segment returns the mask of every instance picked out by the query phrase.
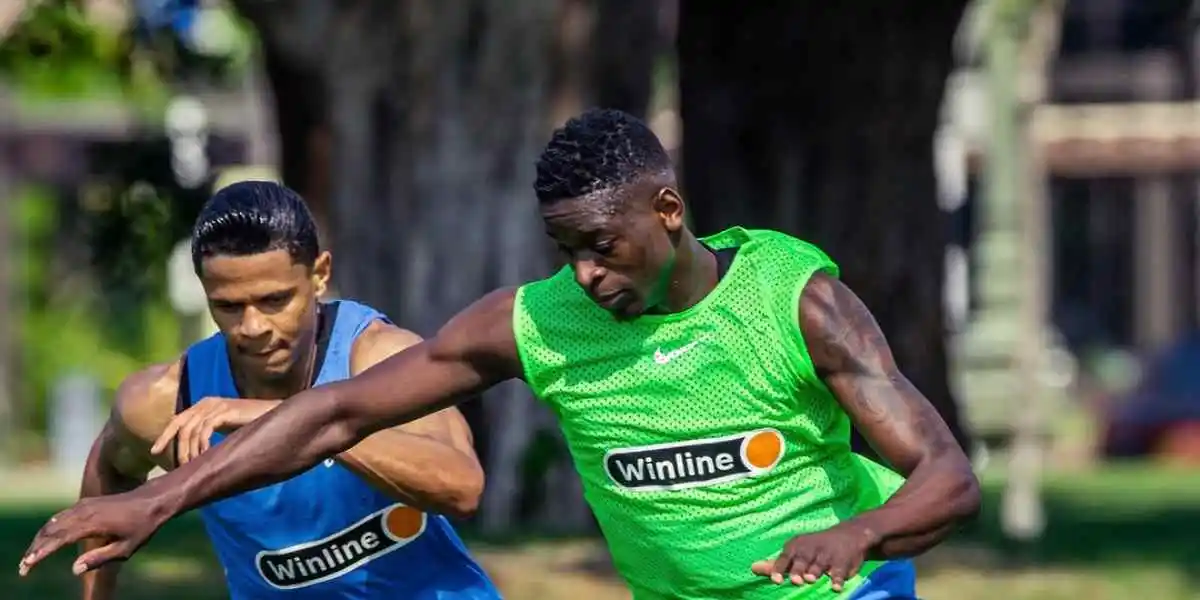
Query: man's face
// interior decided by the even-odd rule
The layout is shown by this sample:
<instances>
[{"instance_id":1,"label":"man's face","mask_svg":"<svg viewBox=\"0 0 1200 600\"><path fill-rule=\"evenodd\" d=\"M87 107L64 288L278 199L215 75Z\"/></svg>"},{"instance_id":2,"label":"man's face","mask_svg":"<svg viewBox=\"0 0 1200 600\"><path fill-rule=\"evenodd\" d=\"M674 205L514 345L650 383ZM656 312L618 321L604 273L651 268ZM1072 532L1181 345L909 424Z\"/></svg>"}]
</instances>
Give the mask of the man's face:
<instances>
[{"instance_id":1,"label":"man's face","mask_svg":"<svg viewBox=\"0 0 1200 600\"><path fill-rule=\"evenodd\" d=\"M683 204L678 194L672 188L632 184L581 197L563 200L540 207L547 232L564 254L574 271L577 282L595 303L621 319L633 318L649 310L662 301L674 261L678 235L683 226Z\"/></svg>"},{"instance_id":2,"label":"man's face","mask_svg":"<svg viewBox=\"0 0 1200 600\"><path fill-rule=\"evenodd\" d=\"M287 251L282 249L246 256L217 255L204 259L201 265L201 280L206 292L212 317L227 340L231 361L245 371L270 380L286 375L315 340L317 299L325 292L330 272L330 256L327 252L320 255L312 268L294 262Z\"/></svg>"}]
</instances>

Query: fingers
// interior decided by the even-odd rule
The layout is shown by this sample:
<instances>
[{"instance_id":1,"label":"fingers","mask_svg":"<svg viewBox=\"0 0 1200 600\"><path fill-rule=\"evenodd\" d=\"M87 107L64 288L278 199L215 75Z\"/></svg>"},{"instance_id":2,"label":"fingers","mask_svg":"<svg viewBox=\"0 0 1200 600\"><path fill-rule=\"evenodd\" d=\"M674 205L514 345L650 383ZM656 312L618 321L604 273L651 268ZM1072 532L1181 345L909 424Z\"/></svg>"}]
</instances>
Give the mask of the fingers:
<instances>
[{"instance_id":1,"label":"fingers","mask_svg":"<svg viewBox=\"0 0 1200 600\"><path fill-rule=\"evenodd\" d=\"M204 428L206 417L201 416L190 420L181 430L179 435L181 456L179 461L181 465L186 463L196 458L201 452L201 444L200 433Z\"/></svg>"},{"instance_id":2,"label":"fingers","mask_svg":"<svg viewBox=\"0 0 1200 600\"><path fill-rule=\"evenodd\" d=\"M124 543L116 542L91 550L79 556L73 565L73 574L78 575L100 568L107 564L117 561L125 560L129 556Z\"/></svg>"},{"instance_id":3,"label":"fingers","mask_svg":"<svg viewBox=\"0 0 1200 600\"><path fill-rule=\"evenodd\" d=\"M766 577L770 577L774 571L774 561L766 560L761 560L752 564L751 569L755 575Z\"/></svg>"},{"instance_id":4,"label":"fingers","mask_svg":"<svg viewBox=\"0 0 1200 600\"><path fill-rule=\"evenodd\" d=\"M208 450L210 446L210 441L215 431L226 423L227 419L222 415L212 415L199 424L194 434L194 451L193 458Z\"/></svg>"},{"instance_id":5,"label":"fingers","mask_svg":"<svg viewBox=\"0 0 1200 600\"><path fill-rule=\"evenodd\" d=\"M828 571L831 583L831 589L836 592L841 592L843 588L846 578L846 569L843 567L831 567Z\"/></svg>"},{"instance_id":6,"label":"fingers","mask_svg":"<svg viewBox=\"0 0 1200 600\"><path fill-rule=\"evenodd\" d=\"M216 425L217 417L211 414L181 413L176 419L173 436L177 441L177 455L176 460L179 465L183 465L194 459L209 447L209 439Z\"/></svg>"},{"instance_id":7,"label":"fingers","mask_svg":"<svg viewBox=\"0 0 1200 600\"><path fill-rule=\"evenodd\" d=\"M788 543L783 552L776 560L770 576L773 582L779 584L789 577L793 584L800 584L804 582L801 575L811 563L811 554L807 549Z\"/></svg>"},{"instance_id":8,"label":"fingers","mask_svg":"<svg viewBox=\"0 0 1200 600\"><path fill-rule=\"evenodd\" d=\"M21 576L25 576L39 563L47 557L63 547L89 537L91 532L86 519L80 520L77 516L76 508L72 508L57 515L41 528L28 548L19 564L18 572Z\"/></svg>"},{"instance_id":9,"label":"fingers","mask_svg":"<svg viewBox=\"0 0 1200 600\"><path fill-rule=\"evenodd\" d=\"M833 553L788 545L780 556L773 560L760 560L751 565L752 574L762 577L769 577L775 584L781 584L787 581L795 585L806 585L815 583L825 575L829 575L832 591L841 592L847 581L857 575L862 563L854 558L845 559L836 557Z\"/></svg>"},{"instance_id":10,"label":"fingers","mask_svg":"<svg viewBox=\"0 0 1200 600\"><path fill-rule=\"evenodd\" d=\"M157 439L151 449L151 453L155 455L160 455L167 449L172 441L178 433L183 424L189 419L186 411L175 416L169 423Z\"/></svg>"},{"instance_id":11,"label":"fingers","mask_svg":"<svg viewBox=\"0 0 1200 600\"><path fill-rule=\"evenodd\" d=\"M849 558L841 564L836 564L828 569L827 572L830 578L833 591L837 592L841 592L846 581L858 575L863 563L856 558Z\"/></svg>"},{"instance_id":12,"label":"fingers","mask_svg":"<svg viewBox=\"0 0 1200 600\"><path fill-rule=\"evenodd\" d=\"M825 572L829 565L829 561L827 555L819 554L810 554L803 560L793 560L790 570L788 573L790 581L794 584L799 585L803 583L811 584L816 582Z\"/></svg>"}]
</instances>

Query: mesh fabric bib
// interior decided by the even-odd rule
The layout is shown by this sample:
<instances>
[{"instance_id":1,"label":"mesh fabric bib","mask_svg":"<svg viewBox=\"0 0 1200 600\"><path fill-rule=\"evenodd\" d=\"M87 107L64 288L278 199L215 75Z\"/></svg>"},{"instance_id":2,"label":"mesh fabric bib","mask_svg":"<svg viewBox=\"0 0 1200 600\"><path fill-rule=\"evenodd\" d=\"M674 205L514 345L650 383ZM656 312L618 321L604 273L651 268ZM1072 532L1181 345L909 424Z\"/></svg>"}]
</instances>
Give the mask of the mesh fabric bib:
<instances>
[{"instance_id":1,"label":"mesh fabric bib","mask_svg":"<svg viewBox=\"0 0 1200 600\"><path fill-rule=\"evenodd\" d=\"M708 297L684 312L619 322L591 301L575 282L570 268L518 290L513 325L528 384L556 413L585 490L619 570L638 600L832 598L827 579L810 586L775 585L749 572L753 561L775 557L792 535L822 530L882 503L903 481L897 474L850 452L848 417L815 373L797 323L800 290L818 269L837 275L837 266L818 248L782 233L734 228L703 240L712 249L739 247L727 273ZM868 563L847 588L851 590L880 563Z\"/></svg>"}]
</instances>

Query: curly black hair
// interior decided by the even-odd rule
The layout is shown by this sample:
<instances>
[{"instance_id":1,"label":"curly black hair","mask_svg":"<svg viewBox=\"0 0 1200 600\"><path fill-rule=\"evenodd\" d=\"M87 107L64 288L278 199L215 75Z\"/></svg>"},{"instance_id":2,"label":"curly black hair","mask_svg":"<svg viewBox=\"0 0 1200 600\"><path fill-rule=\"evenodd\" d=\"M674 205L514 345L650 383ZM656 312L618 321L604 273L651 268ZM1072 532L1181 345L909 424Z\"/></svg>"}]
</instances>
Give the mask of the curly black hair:
<instances>
[{"instance_id":1,"label":"curly black hair","mask_svg":"<svg viewBox=\"0 0 1200 600\"><path fill-rule=\"evenodd\" d=\"M641 175L660 172L671 168L670 158L657 137L643 121L627 113L612 109L591 109L572 119L554 132L536 165L535 192L540 203L549 203L564 199L578 197L631 182Z\"/></svg>"},{"instance_id":2,"label":"curly black hair","mask_svg":"<svg viewBox=\"0 0 1200 600\"><path fill-rule=\"evenodd\" d=\"M313 266L320 250L316 225L309 210L298 193L278 183L266 181L244 181L227 186L219 191L204 205L193 229L192 242L192 258L195 271L200 274L203 259L217 255L246 256L281 249L287 250L295 262L309 267Z\"/></svg>"}]
</instances>

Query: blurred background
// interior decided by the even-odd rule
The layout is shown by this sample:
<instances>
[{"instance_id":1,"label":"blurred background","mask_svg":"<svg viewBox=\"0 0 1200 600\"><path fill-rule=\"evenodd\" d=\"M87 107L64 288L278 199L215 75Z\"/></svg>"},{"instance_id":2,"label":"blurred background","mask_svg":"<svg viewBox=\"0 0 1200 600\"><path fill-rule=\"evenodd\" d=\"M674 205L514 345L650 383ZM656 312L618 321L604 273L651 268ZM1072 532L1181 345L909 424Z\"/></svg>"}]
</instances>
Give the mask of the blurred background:
<instances>
[{"instance_id":1,"label":"blurred background","mask_svg":"<svg viewBox=\"0 0 1200 600\"><path fill-rule=\"evenodd\" d=\"M551 129L587 106L619 108L646 118L677 158L694 227L704 234L735 224L784 230L823 245L880 320L903 366L969 447L987 491L981 520L920 561L919 593L928 599L1200 598L1200 564L1194 527L1200 516L1200 17L1189 0L925 0L914 2L591 0L0 0L0 563L13 566L38 526L75 497L81 467L121 379L147 362L168 360L213 330L187 255L188 229L213 190L242 179L280 179L306 196L335 255L336 294L365 300L424 335L486 290L550 274L556 263L534 211L533 164ZM630 597L613 574L550 414L516 383L465 407L489 478L482 511L460 528L509 599ZM222 575L196 517L172 523L124 569L121 598L223 599ZM21 582L8 567L0 575L4 598L49 600L78 597L66 552Z\"/></svg>"}]
</instances>

